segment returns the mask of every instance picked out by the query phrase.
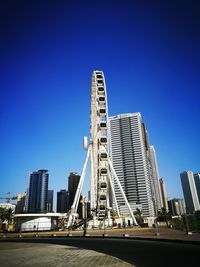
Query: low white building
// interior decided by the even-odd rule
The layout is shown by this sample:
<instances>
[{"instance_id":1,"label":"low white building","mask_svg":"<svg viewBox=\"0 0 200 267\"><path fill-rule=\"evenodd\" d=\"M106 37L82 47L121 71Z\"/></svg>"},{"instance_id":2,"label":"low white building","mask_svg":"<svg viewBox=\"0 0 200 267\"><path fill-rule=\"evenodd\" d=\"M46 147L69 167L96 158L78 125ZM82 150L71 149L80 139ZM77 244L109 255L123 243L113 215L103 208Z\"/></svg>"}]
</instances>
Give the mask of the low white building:
<instances>
[{"instance_id":1,"label":"low white building","mask_svg":"<svg viewBox=\"0 0 200 267\"><path fill-rule=\"evenodd\" d=\"M58 224L58 220L62 218L66 218L66 214L64 213L25 213L23 214L15 214L14 217L15 223L15 227L16 231L22 232L27 231L44 231L53 230L57 229Z\"/></svg>"}]
</instances>

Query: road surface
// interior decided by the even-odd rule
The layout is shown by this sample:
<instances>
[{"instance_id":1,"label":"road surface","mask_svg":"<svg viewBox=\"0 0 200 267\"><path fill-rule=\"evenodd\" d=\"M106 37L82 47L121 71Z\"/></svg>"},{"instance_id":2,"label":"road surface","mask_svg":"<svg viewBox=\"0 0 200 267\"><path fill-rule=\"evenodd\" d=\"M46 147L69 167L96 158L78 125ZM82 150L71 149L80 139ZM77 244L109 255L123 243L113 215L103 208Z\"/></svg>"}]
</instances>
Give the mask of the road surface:
<instances>
[{"instance_id":1,"label":"road surface","mask_svg":"<svg viewBox=\"0 0 200 267\"><path fill-rule=\"evenodd\" d=\"M47 267L56 266L93 266L124 266L147 267L151 266L155 267L194 266L199 262L200 249L200 245L171 242L144 240L121 239L109 238L96 238L64 237L40 238L22 238L14 239L8 238L0 240L0 257L2 266L6 267L17 266L49 266Z\"/></svg>"}]
</instances>

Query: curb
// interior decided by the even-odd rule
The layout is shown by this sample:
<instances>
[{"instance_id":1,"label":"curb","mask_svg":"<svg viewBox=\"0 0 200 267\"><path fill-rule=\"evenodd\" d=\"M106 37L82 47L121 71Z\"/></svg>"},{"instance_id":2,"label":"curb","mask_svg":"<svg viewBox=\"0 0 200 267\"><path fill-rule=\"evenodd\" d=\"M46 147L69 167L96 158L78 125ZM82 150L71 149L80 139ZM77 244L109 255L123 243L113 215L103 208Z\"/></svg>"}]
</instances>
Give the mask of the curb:
<instances>
[{"instance_id":1,"label":"curb","mask_svg":"<svg viewBox=\"0 0 200 267\"><path fill-rule=\"evenodd\" d=\"M136 240L140 241L145 240L145 241L166 242L171 243L169 242L176 243L180 243L196 245L200 245L200 240L193 240L173 239L162 238L150 237L136 237L125 235L123 237L121 236L111 236L107 235L101 236L90 236L88 235L84 237L82 236L73 236L69 235L63 236L49 235L43 236L45 235L38 235L33 237L21 236L23 235L16 237L6 237L0 238L0 242L14 242L18 240L22 241L23 239L26 240L30 239L34 240L35 238L43 240L46 239L65 239L63 238L70 239L102 239L106 240L111 239L132 240Z\"/></svg>"}]
</instances>

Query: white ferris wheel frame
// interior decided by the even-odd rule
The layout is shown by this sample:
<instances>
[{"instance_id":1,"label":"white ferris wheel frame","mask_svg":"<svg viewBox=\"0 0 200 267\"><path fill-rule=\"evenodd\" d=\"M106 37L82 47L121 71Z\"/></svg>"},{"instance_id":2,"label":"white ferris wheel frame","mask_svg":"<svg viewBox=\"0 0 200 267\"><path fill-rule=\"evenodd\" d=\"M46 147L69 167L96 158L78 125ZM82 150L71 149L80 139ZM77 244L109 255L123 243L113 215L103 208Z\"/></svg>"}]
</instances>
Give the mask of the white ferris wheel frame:
<instances>
[{"instance_id":1,"label":"white ferris wheel frame","mask_svg":"<svg viewBox=\"0 0 200 267\"><path fill-rule=\"evenodd\" d=\"M108 109L106 86L104 75L102 71L93 71L92 79L91 94L90 123L90 142L88 142L86 137L84 137L84 148L87 152L79 183L69 215L68 220L67 227L72 226L76 215L81 193L83 186L87 164L90 157L90 195L91 193L90 202L92 216L99 220L110 218L110 209L111 211L109 195L111 191L115 205L117 214L120 218L120 214L114 187L114 180L119 188L123 198L133 220L133 225L138 225L132 210L115 171L109 155L109 132ZM107 155L107 158L101 159L101 155L103 156ZM102 169L107 170L106 173L102 174ZM105 127L101 127L103 124Z\"/></svg>"}]
</instances>

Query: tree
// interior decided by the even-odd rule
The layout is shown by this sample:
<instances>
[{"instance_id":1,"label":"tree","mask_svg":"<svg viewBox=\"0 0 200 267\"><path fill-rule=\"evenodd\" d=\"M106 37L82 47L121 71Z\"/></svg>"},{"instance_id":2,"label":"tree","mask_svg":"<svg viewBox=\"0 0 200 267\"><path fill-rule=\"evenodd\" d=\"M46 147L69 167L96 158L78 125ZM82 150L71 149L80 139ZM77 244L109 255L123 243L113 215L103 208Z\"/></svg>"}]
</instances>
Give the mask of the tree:
<instances>
[{"instance_id":1,"label":"tree","mask_svg":"<svg viewBox=\"0 0 200 267\"><path fill-rule=\"evenodd\" d=\"M164 222L162 221L166 222L166 225L169 226L169 222L172 220L172 216L170 210L168 213L167 211L164 207L162 208L160 208L162 209L158 211L158 214L157 221Z\"/></svg>"},{"instance_id":2,"label":"tree","mask_svg":"<svg viewBox=\"0 0 200 267\"><path fill-rule=\"evenodd\" d=\"M13 211L10 207L9 209L6 209L6 219L8 223L8 224L12 223L13 217Z\"/></svg>"},{"instance_id":3,"label":"tree","mask_svg":"<svg viewBox=\"0 0 200 267\"><path fill-rule=\"evenodd\" d=\"M11 208L7 209L2 207L0 207L0 222L3 223L7 223L8 225L12 223L13 215L13 210Z\"/></svg>"},{"instance_id":4,"label":"tree","mask_svg":"<svg viewBox=\"0 0 200 267\"><path fill-rule=\"evenodd\" d=\"M3 223L6 219L6 209L2 207L0 207L0 222Z\"/></svg>"},{"instance_id":5,"label":"tree","mask_svg":"<svg viewBox=\"0 0 200 267\"><path fill-rule=\"evenodd\" d=\"M144 222L143 218L143 214L142 209L141 211L138 207L134 213L137 223L140 225Z\"/></svg>"}]
</instances>

